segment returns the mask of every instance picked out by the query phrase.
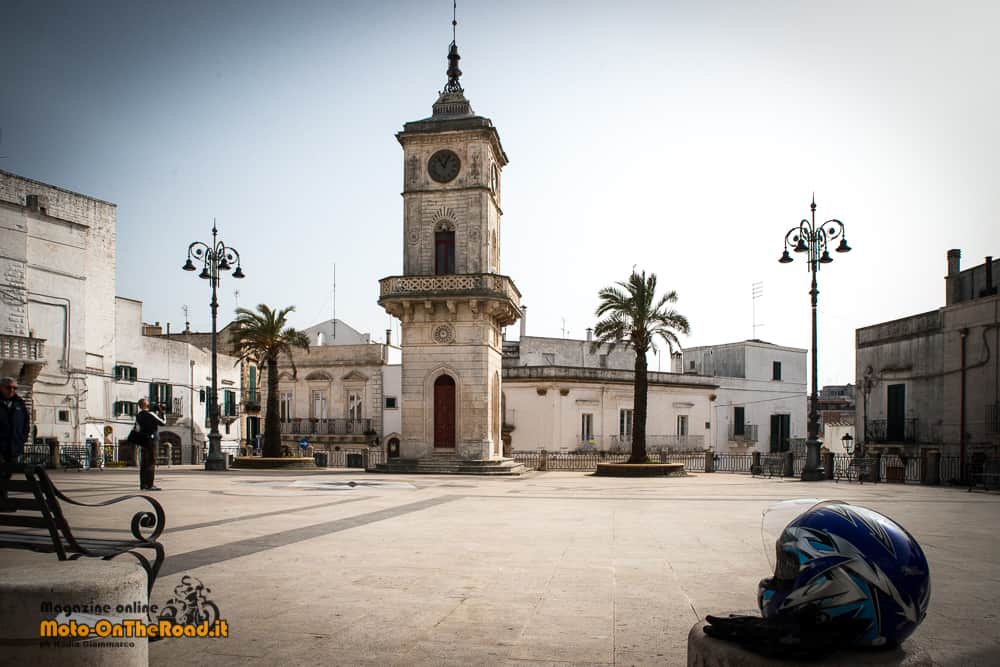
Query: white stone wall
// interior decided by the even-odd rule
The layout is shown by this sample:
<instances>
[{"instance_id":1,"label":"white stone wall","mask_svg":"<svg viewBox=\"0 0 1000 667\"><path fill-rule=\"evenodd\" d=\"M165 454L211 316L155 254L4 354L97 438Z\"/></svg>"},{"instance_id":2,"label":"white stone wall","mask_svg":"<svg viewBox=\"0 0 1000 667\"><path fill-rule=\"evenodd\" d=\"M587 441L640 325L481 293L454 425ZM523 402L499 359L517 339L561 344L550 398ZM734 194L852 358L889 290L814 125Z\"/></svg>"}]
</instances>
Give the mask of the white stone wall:
<instances>
[{"instance_id":1,"label":"white stone wall","mask_svg":"<svg viewBox=\"0 0 1000 667\"><path fill-rule=\"evenodd\" d=\"M683 351L682 367L686 373L697 372L713 377L719 386L713 417L715 426L712 447L716 452L770 451L771 415L788 415L790 420L790 438L805 438L807 433L806 373L807 353L805 349L780 346L758 341L742 341L736 343L690 348ZM757 426L757 441L729 439L736 407L744 407L744 423ZM773 365L774 361L781 362L781 380L773 380Z\"/></svg>"},{"instance_id":2,"label":"white stone wall","mask_svg":"<svg viewBox=\"0 0 1000 667\"><path fill-rule=\"evenodd\" d=\"M114 311L113 305L116 292L115 272L116 268L116 205L50 185L22 177L0 170L0 201L23 205L28 194L39 195L48 216L86 227L83 263L74 266L72 274L86 276L85 301L82 309L86 314L86 326L83 332L83 346L88 354L109 357L113 354Z\"/></svg>"},{"instance_id":3,"label":"white stone wall","mask_svg":"<svg viewBox=\"0 0 1000 667\"><path fill-rule=\"evenodd\" d=\"M517 452L544 449L551 451L571 451L589 446L582 439L583 413L593 414L593 447L600 450L611 450L618 444L628 451L630 440L620 435L620 411L634 409L634 390L632 384L617 382L579 382L564 380L525 380L508 378L503 385L506 408L506 422L514 426L511 436L511 448ZM672 436L677 436L677 416L688 416L688 436L702 436L703 447L712 442L712 399L715 389L706 382L705 386L697 387L649 384L646 430L648 446L666 446L683 449Z\"/></svg>"},{"instance_id":4,"label":"white stone wall","mask_svg":"<svg viewBox=\"0 0 1000 667\"><path fill-rule=\"evenodd\" d=\"M587 368L607 368L634 371L635 355L633 350L623 344L616 344L612 350L609 345L601 344L592 352L592 342L584 340L529 336L524 336L518 342L518 358L510 363L519 366L543 366L550 365ZM647 365L651 366L650 370L657 370L657 357L650 353L647 357ZM670 371L669 363L665 363L663 371Z\"/></svg>"},{"instance_id":5,"label":"white stone wall","mask_svg":"<svg viewBox=\"0 0 1000 667\"><path fill-rule=\"evenodd\" d=\"M184 463L191 462L192 435L195 446L205 445L210 428L206 416L206 402L211 388L211 351L175 339L142 335L142 302L120 297L116 301L116 363L136 367L138 378L136 382L114 380L114 376L101 378L90 376L88 385L103 383L108 394L108 411L103 414L93 414L92 418L102 427L106 424L113 425L115 442L125 439L134 422L134 418L114 416L114 401L136 401L149 396L149 384L153 382L171 384L174 403L168 411L175 415L174 424L163 429L177 434L184 447ZM221 418L225 390L234 391L236 403L241 402L240 368L235 357L220 353L217 362L219 413ZM230 424L227 434L225 425L220 419L223 451L236 454L239 449L241 420L237 419Z\"/></svg>"},{"instance_id":6,"label":"white stone wall","mask_svg":"<svg viewBox=\"0 0 1000 667\"><path fill-rule=\"evenodd\" d=\"M396 401L396 409L383 408L381 434L384 446L389 438L394 437L401 439L402 433L402 411L401 402L402 396L401 392L402 364L393 364L382 367L383 387L383 397L394 397Z\"/></svg>"}]
</instances>

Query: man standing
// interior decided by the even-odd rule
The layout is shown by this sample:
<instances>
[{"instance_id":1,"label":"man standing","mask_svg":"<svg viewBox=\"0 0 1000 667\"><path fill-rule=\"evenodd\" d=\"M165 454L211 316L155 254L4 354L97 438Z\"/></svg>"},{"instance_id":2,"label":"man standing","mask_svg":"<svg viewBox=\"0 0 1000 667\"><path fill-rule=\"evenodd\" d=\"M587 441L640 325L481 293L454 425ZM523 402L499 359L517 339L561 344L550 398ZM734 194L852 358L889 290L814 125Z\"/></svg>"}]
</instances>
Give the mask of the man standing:
<instances>
[{"instance_id":1,"label":"man standing","mask_svg":"<svg viewBox=\"0 0 1000 667\"><path fill-rule=\"evenodd\" d=\"M138 431L141 451L140 472L140 490L157 491L161 489L154 485L156 458L156 446L158 442L158 428L166 423L161 416L149 410L149 402L145 399L140 399L138 406L140 410L136 417L136 427Z\"/></svg>"},{"instance_id":2,"label":"man standing","mask_svg":"<svg viewBox=\"0 0 1000 667\"><path fill-rule=\"evenodd\" d=\"M23 452L29 429L29 416L27 406L21 397L16 394L17 384L15 380L9 377L0 378L0 464L14 463ZM0 506L6 502L6 488L0 500ZM0 473L6 479L10 478L10 473Z\"/></svg>"}]
</instances>

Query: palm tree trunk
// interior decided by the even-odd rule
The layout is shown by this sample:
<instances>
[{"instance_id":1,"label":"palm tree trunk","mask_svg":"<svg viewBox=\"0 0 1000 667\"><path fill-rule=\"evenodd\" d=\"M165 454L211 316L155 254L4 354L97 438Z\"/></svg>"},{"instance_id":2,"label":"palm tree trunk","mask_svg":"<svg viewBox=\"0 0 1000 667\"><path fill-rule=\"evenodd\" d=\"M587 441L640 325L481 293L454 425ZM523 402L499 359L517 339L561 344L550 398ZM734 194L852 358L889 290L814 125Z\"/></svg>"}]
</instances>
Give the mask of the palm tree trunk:
<instances>
[{"instance_id":1,"label":"palm tree trunk","mask_svg":"<svg viewBox=\"0 0 1000 667\"><path fill-rule=\"evenodd\" d=\"M637 349L635 363L634 411L633 415L632 448L629 463L647 463L646 442L646 428L648 384L646 356L645 351Z\"/></svg>"},{"instance_id":2,"label":"palm tree trunk","mask_svg":"<svg viewBox=\"0 0 1000 667\"><path fill-rule=\"evenodd\" d=\"M266 362L267 366L267 383L268 389L265 413L265 426L263 442L263 456L268 457L281 457L281 429L278 405L278 391L279 383L277 358L267 358Z\"/></svg>"}]
</instances>

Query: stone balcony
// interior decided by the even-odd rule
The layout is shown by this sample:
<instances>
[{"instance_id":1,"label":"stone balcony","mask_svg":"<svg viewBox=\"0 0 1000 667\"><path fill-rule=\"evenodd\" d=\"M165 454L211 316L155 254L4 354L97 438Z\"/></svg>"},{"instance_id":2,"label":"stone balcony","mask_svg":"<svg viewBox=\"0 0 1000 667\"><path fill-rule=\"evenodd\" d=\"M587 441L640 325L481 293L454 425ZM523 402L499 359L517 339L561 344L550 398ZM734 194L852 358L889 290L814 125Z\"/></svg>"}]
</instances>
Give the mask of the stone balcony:
<instances>
[{"instance_id":1,"label":"stone balcony","mask_svg":"<svg viewBox=\"0 0 1000 667\"><path fill-rule=\"evenodd\" d=\"M25 395L29 394L33 383L46 363L45 356L45 339L6 334L0 334L0 377L10 376L18 379L22 386L21 393Z\"/></svg>"},{"instance_id":2,"label":"stone balcony","mask_svg":"<svg viewBox=\"0 0 1000 667\"><path fill-rule=\"evenodd\" d=\"M405 320L411 313L413 307L421 304L430 309L435 302L444 302L452 312L459 301L469 304L474 313L482 309L496 319L501 326L512 324L520 317L520 293L510 278L499 274L482 273L478 274L460 274L393 276L381 279L379 303L391 314Z\"/></svg>"},{"instance_id":3,"label":"stone balcony","mask_svg":"<svg viewBox=\"0 0 1000 667\"><path fill-rule=\"evenodd\" d=\"M44 339L5 334L0 334L0 359L24 361L44 361Z\"/></svg>"}]
</instances>

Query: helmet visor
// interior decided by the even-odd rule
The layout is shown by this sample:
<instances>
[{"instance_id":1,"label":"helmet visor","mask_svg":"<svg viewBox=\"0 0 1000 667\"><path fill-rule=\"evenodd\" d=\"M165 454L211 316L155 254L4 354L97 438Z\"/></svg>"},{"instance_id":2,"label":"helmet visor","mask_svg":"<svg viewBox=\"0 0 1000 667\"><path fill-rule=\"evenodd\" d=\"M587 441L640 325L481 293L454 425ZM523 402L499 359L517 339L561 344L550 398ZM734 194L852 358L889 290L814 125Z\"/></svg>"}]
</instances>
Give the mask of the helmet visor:
<instances>
[{"instance_id":1,"label":"helmet visor","mask_svg":"<svg viewBox=\"0 0 1000 667\"><path fill-rule=\"evenodd\" d=\"M772 572L776 572L777 558L777 544L784 530L795 518L819 505L827 503L837 503L846 504L841 501L812 498L804 498L777 502L769 506L763 511L761 521L761 530L762 546L768 563Z\"/></svg>"}]
</instances>

